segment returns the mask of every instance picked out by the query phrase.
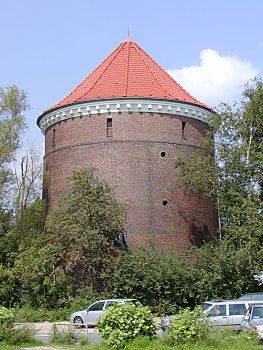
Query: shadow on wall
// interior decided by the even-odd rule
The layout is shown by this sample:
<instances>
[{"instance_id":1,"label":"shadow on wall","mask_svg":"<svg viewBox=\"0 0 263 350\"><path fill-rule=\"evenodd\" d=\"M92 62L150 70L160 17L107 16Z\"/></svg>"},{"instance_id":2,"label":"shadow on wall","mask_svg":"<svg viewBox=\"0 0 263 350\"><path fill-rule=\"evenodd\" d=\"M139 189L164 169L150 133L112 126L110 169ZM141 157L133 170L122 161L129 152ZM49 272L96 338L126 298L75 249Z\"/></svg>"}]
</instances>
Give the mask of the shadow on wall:
<instances>
[{"instance_id":1,"label":"shadow on wall","mask_svg":"<svg viewBox=\"0 0 263 350\"><path fill-rule=\"evenodd\" d=\"M197 247L201 247L204 243L211 242L215 242L217 238L216 235L210 232L208 226L205 224L201 224L198 219L194 218L190 226L189 240L191 244Z\"/></svg>"},{"instance_id":2,"label":"shadow on wall","mask_svg":"<svg viewBox=\"0 0 263 350\"><path fill-rule=\"evenodd\" d=\"M188 237L189 241L193 246L200 247L204 244L208 242L216 242L218 238L216 233L209 230L208 225L205 224L199 221L199 219L195 217L190 219L186 216L184 211L181 207L178 211L181 217L185 222L187 225L189 229L189 235Z\"/></svg>"}]
</instances>

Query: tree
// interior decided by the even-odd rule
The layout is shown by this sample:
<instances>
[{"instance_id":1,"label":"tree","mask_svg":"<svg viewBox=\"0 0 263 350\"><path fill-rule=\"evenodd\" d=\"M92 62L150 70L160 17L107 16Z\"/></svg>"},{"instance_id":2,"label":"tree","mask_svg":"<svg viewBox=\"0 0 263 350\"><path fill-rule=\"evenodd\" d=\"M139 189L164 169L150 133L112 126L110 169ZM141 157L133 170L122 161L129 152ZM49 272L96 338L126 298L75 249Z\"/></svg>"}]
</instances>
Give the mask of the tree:
<instances>
[{"instance_id":1,"label":"tree","mask_svg":"<svg viewBox=\"0 0 263 350\"><path fill-rule=\"evenodd\" d=\"M31 147L21 159L20 167L20 171L15 170L14 178L15 186L14 184L15 198L15 206L16 220L19 221L23 215L24 210L32 203L41 196L41 191L43 171L42 161L39 157L39 153Z\"/></svg>"},{"instance_id":2,"label":"tree","mask_svg":"<svg viewBox=\"0 0 263 350\"><path fill-rule=\"evenodd\" d=\"M19 149L21 136L26 126L25 119L23 114L29 107L26 94L23 90L19 90L17 86L13 85L5 89L0 87L0 208L8 201L5 201L8 182L10 181L11 173L9 166L11 162L15 160L16 151Z\"/></svg>"},{"instance_id":3,"label":"tree","mask_svg":"<svg viewBox=\"0 0 263 350\"><path fill-rule=\"evenodd\" d=\"M201 195L217 197L221 226L221 237L225 238L236 247L241 249L250 246L250 250L257 249L262 246L262 217L259 213L261 208L262 194L263 146L262 142L263 122L262 116L263 112L263 82L257 79L245 85L242 102L231 107L223 103L213 115L211 120L212 130L207 136L203 144L205 154L201 157L195 156L189 164L182 158L177 161L177 165L181 171L182 182Z\"/></svg>"},{"instance_id":4,"label":"tree","mask_svg":"<svg viewBox=\"0 0 263 350\"><path fill-rule=\"evenodd\" d=\"M190 280L188 271L192 271L189 267L189 263L185 257L167 254L165 255L159 254L154 250L148 251L123 252L116 263L108 269L104 277L111 281L111 294L116 296L121 295L122 297L131 298L136 297L145 305L150 306L153 310L159 314L165 314L163 313L173 314L177 312L180 307L188 305L192 282Z\"/></svg>"},{"instance_id":5,"label":"tree","mask_svg":"<svg viewBox=\"0 0 263 350\"><path fill-rule=\"evenodd\" d=\"M57 261L56 259L54 272L60 279L68 276L72 276L74 281L73 283L75 290L86 285L91 285L100 290L100 288L104 289L105 285L101 285L102 281L100 277L101 274L108 264L112 263L112 259L116 252L115 243L119 236L125 226L125 216L123 207L116 201L113 191L105 181L100 181L96 175L94 169L86 169L73 172L70 180L72 183L72 188L69 194L63 198L47 219L45 240L47 244L56 247Z\"/></svg>"},{"instance_id":6,"label":"tree","mask_svg":"<svg viewBox=\"0 0 263 350\"><path fill-rule=\"evenodd\" d=\"M15 160L16 152L19 148L20 144L21 136L26 126L23 113L29 108L27 101L27 96L25 92L14 85L4 88L0 88L0 263L7 265L9 262L9 257L14 251L15 241L14 237L11 233L14 223L12 212L10 189L14 179L10 164Z\"/></svg>"}]
</instances>

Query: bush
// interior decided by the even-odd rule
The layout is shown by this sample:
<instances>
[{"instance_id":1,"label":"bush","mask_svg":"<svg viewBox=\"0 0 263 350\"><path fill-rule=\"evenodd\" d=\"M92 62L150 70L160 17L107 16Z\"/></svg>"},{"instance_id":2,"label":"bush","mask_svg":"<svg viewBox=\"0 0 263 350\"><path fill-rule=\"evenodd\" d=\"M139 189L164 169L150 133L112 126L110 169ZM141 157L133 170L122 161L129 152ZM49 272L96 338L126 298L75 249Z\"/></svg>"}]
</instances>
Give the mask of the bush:
<instances>
[{"instance_id":1,"label":"bush","mask_svg":"<svg viewBox=\"0 0 263 350\"><path fill-rule=\"evenodd\" d=\"M4 341L9 338L10 335L13 327L13 324L14 316L12 311L4 307L0 307L0 342L3 341Z\"/></svg>"},{"instance_id":2,"label":"bush","mask_svg":"<svg viewBox=\"0 0 263 350\"><path fill-rule=\"evenodd\" d=\"M5 307L0 307L0 329L7 327L11 327L13 324L14 319L14 315L13 312Z\"/></svg>"},{"instance_id":3,"label":"bush","mask_svg":"<svg viewBox=\"0 0 263 350\"><path fill-rule=\"evenodd\" d=\"M58 331L54 326L53 329L53 335L50 342L55 344L66 345L71 345L75 343L76 341L73 330L69 329L68 331Z\"/></svg>"},{"instance_id":4,"label":"bush","mask_svg":"<svg viewBox=\"0 0 263 350\"><path fill-rule=\"evenodd\" d=\"M143 307L135 305L131 303L124 304L118 304L110 306L105 313L99 320L97 326L101 336L104 338L106 343L114 348L123 348L126 342L133 339L137 336L145 336L152 337L156 332L156 325L153 316L150 311L149 307Z\"/></svg>"},{"instance_id":5,"label":"bush","mask_svg":"<svg viewBox=\"0 0 263 350\"><path fill-rule=\"evenodd\" d=\"M32 342L33 338L33 332L31 329L24 327L18 329L14 329L14 315L13 311L4 307L0 307L0 342L12 345L15 345L28 342Z\"/></svg>"},{"instance_id":6,"label":"bush","mask_svg":"<svg viewBox=\"0 0 263 350\"><path fill-rule=\"evenodd\" d=\"M28 343L32 344L33 343L37 343L33 336L34 336L35 331L32 329L26 326L23 326L23 327L15 329L14 328L10 328L6 334L6 336L4 340L5 343L11 345L16 345Z\"/></svg>"},{"instance_id":7,"label":"bush","mask_svg":"<svg viewBox=\"0 0 263 350\"><path fill-rule=\"evenodd\" d=\"M69 310L61 308L50 310L45 309L47 308L41 308L37 309L33 308L29 305L24 305L24 306L20 308L18 307L14 309L15 319L16 322L35 322L52 321L50 322L57 321L61 321L68 320L70 314Z\"/></svg>"},{"instance_id":8,"label":"bush","mask_svg":"<svg viewBox=\"0 0 263 350\"><path fill-rule=\"evenodd\" d=\"M169 343L174 344L183 344L189 342L194 342L199 340L205 336L208 330L208 322L206 317L203 313L201 307L196 307L193 311L188 308L183 309L179 314L173 317L170 323L170 327L168 331L168 339Z\"/></svg>"}]
</instances>

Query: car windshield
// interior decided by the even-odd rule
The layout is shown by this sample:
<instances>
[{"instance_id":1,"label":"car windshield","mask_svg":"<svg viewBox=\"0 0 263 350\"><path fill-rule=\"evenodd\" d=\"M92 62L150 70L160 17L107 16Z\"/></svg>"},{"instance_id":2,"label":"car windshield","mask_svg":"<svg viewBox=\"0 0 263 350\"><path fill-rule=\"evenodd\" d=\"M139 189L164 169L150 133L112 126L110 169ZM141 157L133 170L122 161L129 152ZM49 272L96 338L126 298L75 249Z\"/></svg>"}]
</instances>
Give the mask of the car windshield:
<instances>
[{"instance_id":1,"label":"car windshield","mask_svg":"<svg viewBox=\"0 0 263 350\"><path fill-rule=\"evenodd\" d=\"M263 319L263 307L261 306L255 306L253 310L252 318L255 319Z\"/></svg>"},{"instance_id":2,"label":"car windshield","mask_svg":"<svg viewBox=\"0 0 263 350\"><path fill-rule=\"evenodd\" d=\"M212 304L206 303L202 303L201 306L203 311L204 311L211 307Z\"/></svg>"}]
</instances>

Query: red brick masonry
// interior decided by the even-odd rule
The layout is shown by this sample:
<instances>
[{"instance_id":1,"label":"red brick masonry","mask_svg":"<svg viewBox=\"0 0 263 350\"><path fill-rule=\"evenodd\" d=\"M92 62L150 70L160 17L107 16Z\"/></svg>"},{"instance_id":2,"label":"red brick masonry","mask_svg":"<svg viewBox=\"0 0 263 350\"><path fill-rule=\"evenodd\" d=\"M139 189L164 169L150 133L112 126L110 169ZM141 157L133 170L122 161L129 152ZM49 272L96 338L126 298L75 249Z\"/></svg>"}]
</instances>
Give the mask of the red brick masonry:
<instances>
[{"instance_id":1,"label":"red brick masonry","mask_svg":"<svg viewBox=\"0 0 263 350\"><path fill-rule=\"evenodd\" d=\"M122 112L97 115L78 117L58 122L46 130L45 140L46 144L45 167L49 174L49 182L45 192L48 196L49 210L69 189L67 179L74 169L93 167L97 169L99 177L105 179L116 188L117 199L127 207L128 217L126 236L128 246L132 248L148 248L152 243L159 251L166 252L170 249L184 251L192 244L200 244L204 239L208 239L216 235L217 225L217 215L214 204L209 200L198 201L194 196L187 196L182 189L178 188L178 170L175 169L174 162L177 156L190 156L191 153L200 151L199 146L208 127L206 123L199 120L166 114L162 114L131 112Z\"/></svg>"}]
</instances>

